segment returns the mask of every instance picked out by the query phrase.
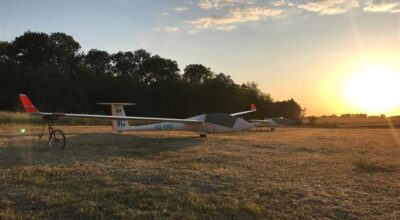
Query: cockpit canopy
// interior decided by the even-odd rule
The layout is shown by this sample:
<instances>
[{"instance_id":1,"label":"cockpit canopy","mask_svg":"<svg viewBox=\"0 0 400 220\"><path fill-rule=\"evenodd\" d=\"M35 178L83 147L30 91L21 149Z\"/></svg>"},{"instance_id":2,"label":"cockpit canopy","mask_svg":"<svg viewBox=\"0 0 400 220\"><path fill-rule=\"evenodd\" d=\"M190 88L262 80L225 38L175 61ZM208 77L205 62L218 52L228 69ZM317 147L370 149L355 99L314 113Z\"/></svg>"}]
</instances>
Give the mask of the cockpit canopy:
<instances>
[{"instance_id":1,"label":"cockpit canopy","mask_svg":"<svg viewBox=\"0 0 400 220\"><path fill-rule=\"evenodd\" d=\"M219 125L233 128L237 119L237 118L232 116L228 114L220 113L210 113L205 115L205 122Z\"/></svg>"}]
</instances>

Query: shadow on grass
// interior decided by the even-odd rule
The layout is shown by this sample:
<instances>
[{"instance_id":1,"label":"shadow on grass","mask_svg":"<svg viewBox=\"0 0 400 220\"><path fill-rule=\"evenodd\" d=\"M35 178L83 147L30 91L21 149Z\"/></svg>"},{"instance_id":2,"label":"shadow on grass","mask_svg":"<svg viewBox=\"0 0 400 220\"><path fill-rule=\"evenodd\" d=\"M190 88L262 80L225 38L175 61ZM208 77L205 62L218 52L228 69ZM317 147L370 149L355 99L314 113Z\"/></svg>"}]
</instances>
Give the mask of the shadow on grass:
<instances>
[{"instance_id":1,"label":"shadow on grass","mask_svg":"<svg viewBox=\"0 0 400 220\"><path fill-rule=\"evenodd\" d=\"M74 162L88 161L116 157L132 158L139 157L144 158L157 156L164 152L175 151L196 146L202 143L204 139L197 137L186 136L180 137L158 136L142 136L138 134L127 135L123 134L107 133L83 133L85 134L68 135L66 148L62 150L51 149L47 144L45 136L39 143L34 137L30 140L16 141L12 142L6 146L0 147L0 168L4 168L16 166L38 164L66 164Z\"/></svg>"},{"instance_id":2,"label":"shadow on grass","mask_svg":"<svg viewBox=\"0 0 400 220\"><path fill-rule=\"evenodd\" d=\"M250 132L258 133L265 132L276 132L277 129L265 128L261 129L254 129L247 131Z\"/></svg>"},{"instance_id":3,"label":"shadow on grass","mask_svg":"<svg viewBox=\"0 0 400 220\"><path fill-rule=\"evenodd\" d=\"M67 148L63 151L50 150L44 140L40 143L24 143L19 140L0 148L0 168L13 167L9 169L4 169L0 176L0 219L100 219L195 219L199 218L218 219L258 219L261 214L260 205L250 201L237 203L234 198L221 202L221 198L212 194L219 190L228 191L228 195L232 195L234 183L240 180L227 178L214 180L212 174L203 173L199 177L195 166L188 167L196 172L187 173L186 164L165 166L159 159L169 158L162 153L181 150L197 146L203 143L204 139L191 136L178 136L139 134L123 134L92 133L67 136L68 143ZM119 158L139 158L137 163ZM34 142L33 137L26 137L28 141ZM200 188L205 190L201 193Z\"/></svg>"},{"instance_id":4,"label":"shadow on grass","mask_svg":"<svg viewBox=\"0 0 400 220\"><path fill-rule=\"evenodd\" d=\"M398 171L398 167L394 164L387 163L384 161L376 161L368 159L359 159L353 163L358 173L373 173L390 172L394 172Z\"/></svg>"}]
</instances>

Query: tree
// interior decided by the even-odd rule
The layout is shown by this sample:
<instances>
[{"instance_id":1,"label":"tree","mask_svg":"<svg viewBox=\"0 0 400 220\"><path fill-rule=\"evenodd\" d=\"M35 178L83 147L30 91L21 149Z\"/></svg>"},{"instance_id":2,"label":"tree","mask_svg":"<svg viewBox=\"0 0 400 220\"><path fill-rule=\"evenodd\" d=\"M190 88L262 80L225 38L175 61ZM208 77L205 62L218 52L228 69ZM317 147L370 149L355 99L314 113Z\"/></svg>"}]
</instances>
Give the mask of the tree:
<instances>
[{"instance_id":1,"label":"tree","mask_svg":"<svg viewBox=\"0 0 400 220\"><path fill-rule=\"evenodd\" d=\"M50 63L52 52L49 37L46 33L36 32L32 32L28 31L21 36L16 38L12 45L12 54L13 58L23 65L30 64L35 65L33 66L38 66L43 63Z\"/></svg>"},{"instance_id":2,"label":"tree","mask_svg":"<svg viewBox=\"0 0 400 220\"><path fill-rule=\"evenodd\" d=\"M5 62L9 60L10 58L11 45L12 46L9 42L6 42L0 41L0 62Z\"/></svg>"},{"instance_id":3,"label":"tree","mask_svg":"<svg viewBox=\"0 0 400 220\"><path fill-rule=\"evenodd\" d=\"M135 61L135 57L133 53L129 51L127 52L121 52L121 51L117 53L112 55L112 60L114 64L113 69L114 74L117 76L123 76L130 77L134 78L135 77L138 64Z\"/></svg>"},{"instance_id":4,"label":"tree","mask_svg":"<svg viewBox=\"0 0 400 220\"><path fill-rule=\"evenodd\" d=\"M292 99L289 99L291 100L276 102L274 104L275 108L275 112L274 117L283 117L299 121L303 111L300 105Z\"/></svg>"},{"instance_id":5,"label":"tree","mask_svg":"<svg viewBox=\"0 0 400 220\"><path fill-rule=\"evenodd\" d=\"M3 83L0 87L0 110L16 110L20 105L17 98L19 93L28 93L39 109L46 111L93 112L103 114L109 113L104 109L92 104L99 102L136 102L140 104L133 110L135 114L153 116L177 117L181 118L207 112L236 112L240 110L249 108L250 103L256 104L258 112L243 117L259 118L268 117L286 117L297 120L304 113L298 104L293 99L279 102L274 102L269 94L262 93L255 81L240 85L234 82L229 75L223 73L215 74L209 69L200 64L193 64L186 66L182 77L176 61L151 54L143 49L112 54L105 51L93 49L85 53L80 53L80 45L69 35L57 32L49 35L45 33L35 32L27 32L10 42L0 42L0 78Z\"/></svg>"},{"instance_id":6,"label":"tree","mask_svg":"<svg viewBox=\"0 0 400 220\"><path fill-rule=\"evenodd\" d=\"M211 72L210 68L206 68L206 67L200 64L191 64L187 66L186 66L184 70L183 79L189 82L192 82L203 83L203 82L212 78L214 74Z\"/></svg>"},{"instance_id":7,"label":"tree","mask_svg":"<svg viewBox=\"0 0 400 220\"><path fill-rule=\"evenodd\" d=\"M64 33L57 32L51 34L49 38L49 42L51 50L51 56L50 61L59 68L59 70L70 72L73 67L77 65L78 59L77 55L80 49L80 44L73 39L73 37Z\"/></svg>"},{"instance_id":8,"label":"tree","mask_svg":"<svg viewBox=\"0 0 400 220\"><path fill-rule=\"evenodd\" d=\"M145 64L151 57L151 53L150 53L143 49L139 49L139 50L134 51L133 56L134 63L136 64L135 77L136 78L141 81L143 82L145 80L146 74Z\"/></svg>"},{"instance_id":9,"label":"tree","mask_svg":"<svg viewBox=\"0 0 400 220\"><path fill-rule=\"evenodd\" d=\"M144 49L140 49L133 52L130 51L126 52L120 52L113 54L111 58L114 65L113 64L112 70L115 76L124 77L128 77L133 79L137 81L141 81L143 82L149 72L148 67L146 71L146 67L145 64L148 63L151 58L151 54Z\"/></svg>"},{"instance_id":10,"label":"tree","mask_svg":"<svg viewBox=\"0 0 400 220\"><path fill-rule=\"evenodd\" d=\"M319 119L315 116L310 116L306 118L308 119L308 124L313 126L317 124L317 119Z\"/></svg>"},{"instance_id":11,"label":"tree","mask_svg":"<svg viewBox=\"0 0 400 220\"><path fill-rule=\"evenodd\" d=\"M111 68L112 67L111 62L111 56L107 53L109 52L93 49L91 49L86 55L84 58L84 64L99 77L107 76L111 76L112 75Z\"/></svg>"},{"instance_id":12,"label":"tree","mask_svg":"<svg viewBox=\"0 0 400 220\"><path fill-rule=\"evenodd\" d=\"M144 61L143 65L144 73L144 78L145 82L149 83L153 83L159 81L170 79L174 79L180 78L179 71L180 71L178 67L177 62L169 59L165 59L157 55L156 55Z\"/></svg>"},{"instance_id":13,"label":"tree","mask_svg":"<svg viewBox=\"0 0 400 220\"><path fill-rule=\"evenodd\" d=\"M225 85L225 86L229 86L234 85L234 81L231 79L230 75L226 75L222 73L220 73L216 75L211 79L214 80L216 82L218 82ZM257 88L257 85L256 86Z\"/></svg>"}]
</instances>

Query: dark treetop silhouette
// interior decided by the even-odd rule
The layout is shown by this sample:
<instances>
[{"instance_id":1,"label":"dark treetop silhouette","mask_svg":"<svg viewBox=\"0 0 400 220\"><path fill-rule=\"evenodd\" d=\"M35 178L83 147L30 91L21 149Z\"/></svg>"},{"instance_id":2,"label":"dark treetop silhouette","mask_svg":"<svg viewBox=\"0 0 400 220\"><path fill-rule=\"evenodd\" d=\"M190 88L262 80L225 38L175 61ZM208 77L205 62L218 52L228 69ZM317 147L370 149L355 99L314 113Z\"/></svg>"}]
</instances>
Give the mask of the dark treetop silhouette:
<instances>
[{"instance_id":1,"label":"dark treetop silhouette","mask_svg":"<svg viewBox=\"0 0 400 220\"><path fill-rule=\"evenodd\" d=\"M192 64L185 67L182 76L176 61L153 55L142 49L134 51L120 52L113 54L95 49L85 52L80 51L80 44L74 40L72 36L62 33L53 33L49 34L28 31L11 42L0 42L0 110L22 110L17 98L19 93L27 93L38 107L44 111L80 112L89 113L107 113L107 109L94 105L98 102L137 102L138 106L131 109L127 109L129 114L146 116L171 117L183 118L203 112L233 112L238 109L246 109L249 103L255 103L258 108L258 112L251 116L255 118L272 117L284 117L298 120L302 113L302 109L293 99L285 101L274 102L270 96L261 92L255 82L238 85L227 75L222 73L216 74L206 67L200 64Z\"/></svg>"}]
</instances>

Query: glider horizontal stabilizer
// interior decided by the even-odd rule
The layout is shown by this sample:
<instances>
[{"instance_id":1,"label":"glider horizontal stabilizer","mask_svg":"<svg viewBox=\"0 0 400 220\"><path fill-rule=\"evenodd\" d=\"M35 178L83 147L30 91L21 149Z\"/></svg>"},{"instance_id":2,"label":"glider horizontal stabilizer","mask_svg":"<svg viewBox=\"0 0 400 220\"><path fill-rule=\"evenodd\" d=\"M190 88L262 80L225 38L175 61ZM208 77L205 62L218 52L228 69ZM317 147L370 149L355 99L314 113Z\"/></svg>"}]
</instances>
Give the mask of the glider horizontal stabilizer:
<instances>
[{"instance_id":1,"label":"glider horizontal stabilizer","mask_svg":"<svg viewBox=\"0 0 400 220\"><path fill-rule=\"evenodd\" d=\"M230 114L230 115L235 117L238 116L254 112L258 111L257 110L257 109L255 105L256 104L251 104L251 110L240 112Z\"/></svg>"}]
</instances>

